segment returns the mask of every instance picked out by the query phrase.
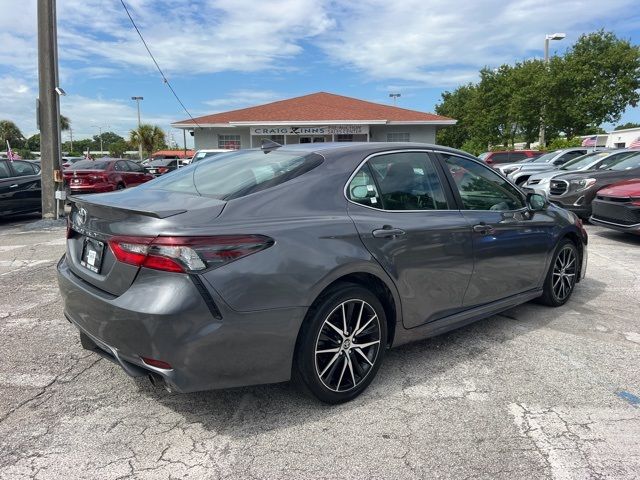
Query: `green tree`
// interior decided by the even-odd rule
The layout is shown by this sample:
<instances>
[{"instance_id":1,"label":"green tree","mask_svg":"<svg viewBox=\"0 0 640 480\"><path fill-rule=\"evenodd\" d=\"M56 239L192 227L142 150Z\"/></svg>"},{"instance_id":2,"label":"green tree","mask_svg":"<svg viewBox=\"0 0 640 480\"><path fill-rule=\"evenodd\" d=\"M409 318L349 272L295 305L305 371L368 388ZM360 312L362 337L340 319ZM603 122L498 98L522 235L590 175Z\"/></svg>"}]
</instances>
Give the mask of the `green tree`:
<instances>
[{"instance_id":1,"label":"green tree","mask_svg":"<svg viewBox=\"0 0 640 480\"><path fill-rule=\"evenodd\" d=\"M6 142L9 141L12 149L16 149L23 148L25 141L24 136L18 127L14 122L7 120L0 120L0 139L1 143L0 150L6 149Z\"/></svg>"},{"instance_id":2,"label":"green tree","mask_svg":"<svg viewBox=\"0 0 640 480\"><path fill-rule=\"evenodd\" d=\"M628 106L636 107L640 99L640 48L616 37L614 33L602 31L582 35L564 56L552 58L549 67L549 85L547 109L547 123L564 132L568 138L581 134L590 127L619 121L622 114Z\"/></svg>"},{"instance_id":3,"label":"green tree","mask_svg":"<svg viewBox=\"0 0 640 480\"><path fill-rule=\"evenodd\" d=\"M142 149L146 154L147 156L157 150L166 148L164 131L157 126L146 124L142 124L140 127L130 132L130 142L136 149L140 145L142 145Z\"/></svg>"},{"instance_id":4,"label":"green tree","mask_svg":"<svg viewBox=\"0 0 640 480\"><path fill-rule=\"evenodd\" d=\"M125 151L129 150L129 144L123 139L109 143L109 153L111 157L118 158L122 157Z\"/></svg>"},{"instance_id":5,"label":"green tree","mask_svg":"<svg viewBox=\"0 0 640 480\"><path fill-rule=\"evenodd\" d=\"M60 116L60 129L63 131L68 131L70 128L70 121L67 116L61 115Z\"/></svg>"},{"instance_id":6,"label":"green tree","mask_svg":"<svg viewBox=\"0 0 640 480\"><path fill-rule=\"evenodd\" d=\"M27 138L25 148L29 149L31 151L40 151L40 135L41 134L37 133Z\"/></svg>"},{"instance_id":7,"label":"green tree","mask_svg":"<svg viewBox=\"0 0 640 480\"><path fill-rule=\"evenodd\" d=\"M562 137L557 137L547 144L547 149L551 151L561 149L581 146L582 140L580 137L574 137L569 139Z\"/></svg>"},{"instance_id":8,"label":"green tree","mask_svg":"<svg viewBox=\"0 0 640 480\"><path fill-rule=\"evenodd\" d=\"M622 124L615 127L614 130L615 131L626 129L636 128L640 127L640 123L631 122L627 122L627 123Z\"/></svg>"},{"instance_id":9,"label":"green tree","mask_svg":"<svg viewBox=\"0 0 640 480\"><path fill-rule=\"evenodd\" d=\"M442 95L442 102L435 107L436 112L440 115L456 119L457 121L456 125L442 128L438 130L436 139L438 143L456 148L460 148L472 135L472 129L476 119L471 110L475 98L478 94L476 85L468 84L457 88L454 92L445 91Z\"/></svg>"}]
</instances>

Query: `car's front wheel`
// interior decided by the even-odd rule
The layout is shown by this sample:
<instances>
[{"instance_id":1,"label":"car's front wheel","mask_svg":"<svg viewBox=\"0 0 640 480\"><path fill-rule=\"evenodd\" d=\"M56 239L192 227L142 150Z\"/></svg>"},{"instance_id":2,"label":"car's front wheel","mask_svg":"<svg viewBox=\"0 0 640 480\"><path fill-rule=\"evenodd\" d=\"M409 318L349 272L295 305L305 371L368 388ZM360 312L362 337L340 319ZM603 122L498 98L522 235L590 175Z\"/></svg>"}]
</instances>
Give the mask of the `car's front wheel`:
<instances>
[{"instance_id":1,"label":"car's front wheel","mask_svg":"<svg viewBox=\"0 0 640 480\"><path fill-rule=\"evenodd\" d=\"M564 239L559 244L554 252L554 256L543 287L543 294L540 298L541 302L547 305L557 307L565 304L569 299L573 292L579 272L579 258L578 251L574 243L568 239Z\"/></svg>"},{"instance_id":2,"label":"car's front wheel","mask_svg":"<svg viewBox=\"0 0 640 480\"><path fill-rule=\"evenodd\" d=\"M315 304L310 311L301 330L296 352L294 377L307 391L320 400L327 403L336 404L351 400L364 391L373 380L382 362L386 344L386 319L385 312L379 300L369 290L354 284L342 284L324 294Z\"/></svg>"}]
</instances>

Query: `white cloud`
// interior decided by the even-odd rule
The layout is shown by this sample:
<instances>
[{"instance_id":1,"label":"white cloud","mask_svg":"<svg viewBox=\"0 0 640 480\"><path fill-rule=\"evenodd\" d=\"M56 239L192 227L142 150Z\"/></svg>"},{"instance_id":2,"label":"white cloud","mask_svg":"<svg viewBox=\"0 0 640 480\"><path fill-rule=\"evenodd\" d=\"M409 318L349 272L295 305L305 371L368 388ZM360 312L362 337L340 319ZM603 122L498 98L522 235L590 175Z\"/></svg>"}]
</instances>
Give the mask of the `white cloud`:
<instances>
[{"instance_id":1,"label":"white cloud","mask_svg":"<svg viewBox=\"0 0 640 480\"><path fill-rule=\"evenodd\" d=\"M256 90L244 89L230 92L221 98L205 101L203 103L214 108L213 112L209 109L208 113L215 113L219 111L223 111L243 108L271 102L282 99L283 95L274 91L264 90Z\"/></svg>"},{"instance_id":2,"label":"white cloud","mask_svg":"<svg viewBox=\"0 0 640 480\"><path fill-rule=\"evenodd\" d=\"M611 0L604 2L593 0L561 0L551 1L529 0L489 0L479 1L457 0L407 0L392 2L385 0L360 0L356 2L342 2L334 17L340 19L336 28L322 35L319 42L328 57L336 64L350 66L374 79L396 79L422 83L426 86L452 86L474 79L479 68L520 60L534 54L541 56L545 33L565 31L569 34L564 47L576 40L578 33L606 21L610 22L620 16L618 12L632 10L637 0Z\"/></svg>"}]
</instances>

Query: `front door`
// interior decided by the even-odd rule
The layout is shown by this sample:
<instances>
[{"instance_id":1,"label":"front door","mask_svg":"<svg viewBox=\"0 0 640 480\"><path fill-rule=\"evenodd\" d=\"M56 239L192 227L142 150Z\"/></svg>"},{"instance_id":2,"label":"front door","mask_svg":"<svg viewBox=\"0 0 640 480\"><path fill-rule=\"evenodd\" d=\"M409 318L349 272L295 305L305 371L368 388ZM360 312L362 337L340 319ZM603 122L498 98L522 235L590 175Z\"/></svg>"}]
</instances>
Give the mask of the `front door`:
<instances>
[{"instance_id":1,"label":"front door","mask_svg":"<svg viewBox=\"0 0 640 480\"><path fill-rule=\"evenodd\" d=\"M527 208L523 193L491 169L469 159L446 153L441 153L449 174L449 180L452 185L462 213L472 230L475 262L474 272L464 300L464 307L473 307L540 287L547 268L546 262L554 243L552 231L555 225L554 220L546 211L532 212Z\"/></svg>"},{"instance_id":2,"label":"front door","mask_svg":"<svg viewBox=\"0 0 640 480\"><path fill-rule=\"evenodd\" d=\"M426 151L404 151L373 155L356 173L347 187L348 211L366 248L394 280L402 301L403 323L406 328L414 327L459 311L473 271L473 258L470 229L463 215L456 209L449 209L455 202L445 182L444 173Z\"/></svg>"}]
</instances>

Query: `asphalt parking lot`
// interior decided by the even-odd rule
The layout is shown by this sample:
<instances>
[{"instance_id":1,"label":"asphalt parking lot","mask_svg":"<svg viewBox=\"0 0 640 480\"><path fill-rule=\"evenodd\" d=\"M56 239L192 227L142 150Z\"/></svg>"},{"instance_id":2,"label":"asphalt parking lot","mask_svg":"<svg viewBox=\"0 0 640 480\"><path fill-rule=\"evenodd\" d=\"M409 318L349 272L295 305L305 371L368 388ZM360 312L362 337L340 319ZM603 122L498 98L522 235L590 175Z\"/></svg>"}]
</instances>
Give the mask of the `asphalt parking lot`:
<instances>
[{"instance_id":1,"label":"asphalt parking lot","mask_svg":"<svg viewBox=\"0 0 640 480\"><path fill-rule=\"evenodd\" d=\"M319 404L284 384L183 395L156 390L145 382L131 380L117 366L81 349L76 330L64 319L55 277L55 265L64 250L64 226L38 223L35 215L0 221L0 479L234 478L411 479L417 478L558 479L640 478L640 239L590 225L590 262L587 275L568 304L556 310L530 303L449 334L392 350L369 390L351 403L335 407Z\"/></svg>"}]
</instances>

